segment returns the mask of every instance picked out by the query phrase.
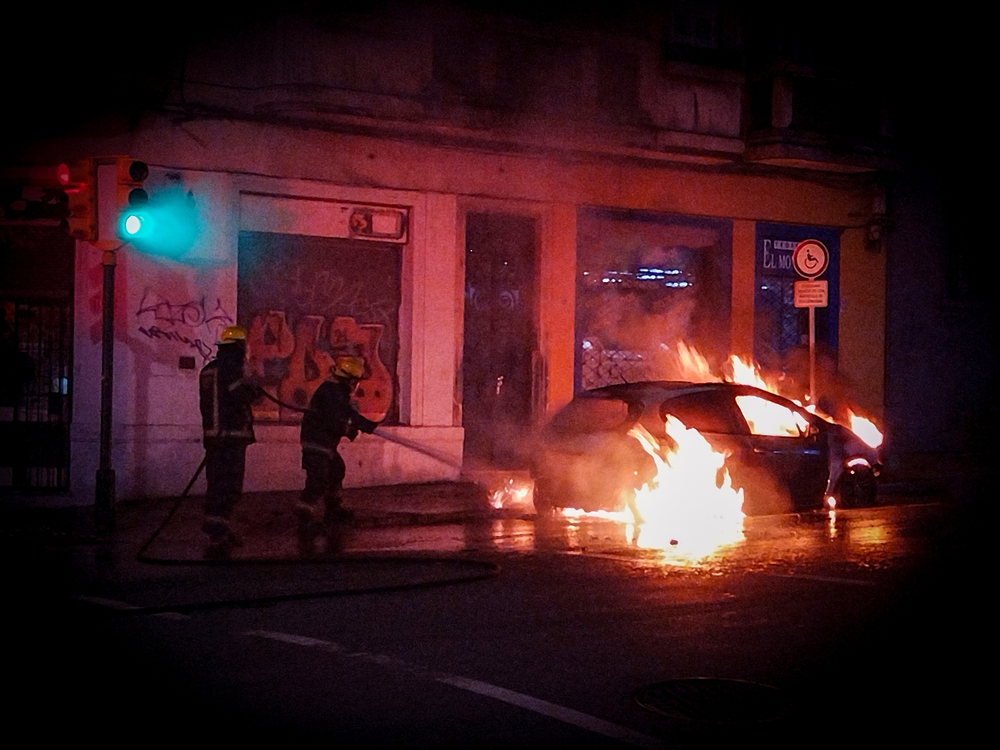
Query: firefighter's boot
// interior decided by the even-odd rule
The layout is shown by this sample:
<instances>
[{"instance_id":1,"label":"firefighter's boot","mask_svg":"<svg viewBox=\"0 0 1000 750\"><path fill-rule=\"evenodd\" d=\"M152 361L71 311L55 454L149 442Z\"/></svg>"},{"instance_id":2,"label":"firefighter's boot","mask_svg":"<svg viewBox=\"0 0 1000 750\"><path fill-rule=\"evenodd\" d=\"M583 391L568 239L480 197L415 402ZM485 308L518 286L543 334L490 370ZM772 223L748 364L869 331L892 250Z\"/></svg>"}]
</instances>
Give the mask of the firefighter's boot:
<instances>
[{"instance_id":1,"label":"firefighter's boot","mask_svg":"<svg viewBox=\"0 0 1000 750\"><path fill-rule=\"evenodd\" d=\"M324 525L329 529L332 526L342 523L348 522L354 520L354 513L350 510L344 507L340 496L332 496L325 499Z\"/></svg>"},{"instance_id":2,"label":"firefighter's boot","mask_svg":"<svg viewBox=\"0 0 1000 750\"><path fill-rule=\"evenodd\" d=\"M204 553L205 559L229 559L234 548L242 546L242 540L232 529L228 520L221 516L206 516L201 529L209 535L209 543Z\"/></svg>"},{"instance_id":3,"label":"firefighter's boot","mask_svg":"<svg viewBox=\"0 0 1000 750\"><path fill-rule=\"evenodd\" d=\"M295 507L295 514L298 520L297 529L299 552L304 556L312 556L315 552L315 540L321 533L323 529L323 523L321 519L319 508L315 505L300 501Z\"/></svg>"}]
</instances>

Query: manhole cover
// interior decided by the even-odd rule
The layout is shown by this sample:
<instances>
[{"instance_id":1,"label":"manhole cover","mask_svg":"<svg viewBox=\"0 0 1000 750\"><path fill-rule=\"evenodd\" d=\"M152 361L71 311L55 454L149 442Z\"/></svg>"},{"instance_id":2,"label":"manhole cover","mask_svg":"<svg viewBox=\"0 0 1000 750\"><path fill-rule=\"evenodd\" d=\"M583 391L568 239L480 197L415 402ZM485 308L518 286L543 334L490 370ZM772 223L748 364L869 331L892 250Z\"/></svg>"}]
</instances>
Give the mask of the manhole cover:
<instances>
[{"instance_id":1,"label":"manhole cover","mask_svg":"<svg viewBox=\"0 0 1000 750\"><path fill-rule=\"evenodd\" d=\"M642 707L675 719L712 724L756 724L777 720L784 714L785 706L781 692L774 687L742 680L710 678L687 678L661 682L639 690L635 693L635 701Z\"/></svg>"}]
</instances>

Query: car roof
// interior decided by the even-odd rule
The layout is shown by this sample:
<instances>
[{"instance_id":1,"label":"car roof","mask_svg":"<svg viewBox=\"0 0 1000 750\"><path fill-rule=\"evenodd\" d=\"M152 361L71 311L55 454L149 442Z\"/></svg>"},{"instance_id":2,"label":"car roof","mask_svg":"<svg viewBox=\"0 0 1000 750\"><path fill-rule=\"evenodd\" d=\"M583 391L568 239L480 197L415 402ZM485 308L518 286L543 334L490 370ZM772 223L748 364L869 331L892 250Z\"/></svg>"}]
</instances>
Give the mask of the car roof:
<instances>
[{"instance_id":1,"label":"car roof","mask_svg":"<svg viewBox=\"0 0 1000 750\"><path fill-rule=\"evenodd\" d=\"M752 386L728 382L697 382L659 380L612 384L576 394L580 398L618 399L630 402L657 399L661 400L693 393L716 391L727 391L736 395L747 394L762 395L770 399L788 401L782 397Z\"/></svg>"}]
</instances>

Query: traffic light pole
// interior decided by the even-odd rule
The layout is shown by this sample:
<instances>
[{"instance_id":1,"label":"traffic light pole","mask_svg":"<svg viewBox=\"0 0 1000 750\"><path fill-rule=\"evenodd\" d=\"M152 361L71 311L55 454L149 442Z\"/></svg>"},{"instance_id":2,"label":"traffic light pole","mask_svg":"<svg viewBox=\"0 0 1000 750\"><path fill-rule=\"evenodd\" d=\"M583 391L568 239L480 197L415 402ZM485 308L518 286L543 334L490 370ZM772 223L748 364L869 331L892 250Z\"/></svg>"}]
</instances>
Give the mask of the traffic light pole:
<instances>
[{"instance_id":1,"label":"traffic light pole","mask_svg":"<svg viewBox=\"0 0 1000 750\"><path fill-rule=\"evenodd\" d=\"M98 249L102 250L103 276L102 321L101 409L99 466L96 476L95 523L100 531L111 531L114 527L115 486L116 482L111 460L113 393L113 365L114 345L113 332L114 310L114 282L117 247L110 247L116 243L97 242Z\"/></svg>"}]
</instances>

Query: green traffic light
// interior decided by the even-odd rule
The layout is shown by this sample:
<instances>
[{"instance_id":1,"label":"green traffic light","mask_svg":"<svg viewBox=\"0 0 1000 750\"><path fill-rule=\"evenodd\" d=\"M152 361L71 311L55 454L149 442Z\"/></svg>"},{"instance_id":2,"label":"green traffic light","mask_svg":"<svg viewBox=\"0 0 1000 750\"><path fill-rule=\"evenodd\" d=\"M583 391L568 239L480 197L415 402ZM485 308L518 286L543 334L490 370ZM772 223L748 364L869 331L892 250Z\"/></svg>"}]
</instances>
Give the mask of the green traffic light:
<instances>
[{"instance_id":1,"label":"green traffic light","mask_svg":"<svg viewBox=\"0 0 1000 750\"><path fill-rule=\"evenodd\" d=\"M125 218L123 226L124 226L125 234L131 237L137 236L141 231L143 222L141 217L135 214L128 214Z\"/></svg>"},{"instance_id":2,"label":"green traffic light","mask_svg":"<svg viewBox=\"0 0 1000 750\"><path fill-rule=\"evenodd\" d=\"M149 198L148 203L131 207L122 214L119 221L119 235L141 252L173 258L180 257L192 247L200 234L201 218L192 194L175 189L163 191Z\"/></svg>"},{"instance_id":3,"label":"green traffic light","mask_svg":"<svg viewBox=\"0 0 1000 750\"><path fill-rule=\"evenodd\" d=\"M134 208L122 214L119 223L119 236L123 239L131 241L141 239L147 239L153 237L153 213L146 207L139 209Z\"/></svg>"}]
</instances>

